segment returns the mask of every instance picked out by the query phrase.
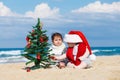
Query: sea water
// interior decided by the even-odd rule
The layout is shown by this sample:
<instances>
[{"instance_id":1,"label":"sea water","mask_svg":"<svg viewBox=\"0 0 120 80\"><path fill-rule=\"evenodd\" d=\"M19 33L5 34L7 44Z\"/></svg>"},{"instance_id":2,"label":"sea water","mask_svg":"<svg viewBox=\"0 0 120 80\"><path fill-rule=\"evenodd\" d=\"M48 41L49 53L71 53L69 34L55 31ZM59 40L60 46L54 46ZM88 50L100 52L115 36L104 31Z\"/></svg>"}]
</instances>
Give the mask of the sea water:
<instances>
[{"instance_id":1,"label":"sea water","mask_svg":"<svg viewBox=\"0 0 120 80\"><path fill-rule=\"evenodd\" d=\"M24 53L24 48L0 48L0 63L10 63L19 62L23 62L27 60L27 59L20 55Z\"/></svg>"},{"instance_id":2,"label":"sea water","mask_svg":"<svg viewBox=\"0 0 120 80\"><path fill-rule=\"evenodd\" d=\"M27 59L20 55L23 54L24 54L24 48L0 48L0 63L11 63L22 62L26 62L27 60ZM93 53L97 56L111 56L116 55L120 56L120 47L91 47Z\"/></svg>"}]
</instances>

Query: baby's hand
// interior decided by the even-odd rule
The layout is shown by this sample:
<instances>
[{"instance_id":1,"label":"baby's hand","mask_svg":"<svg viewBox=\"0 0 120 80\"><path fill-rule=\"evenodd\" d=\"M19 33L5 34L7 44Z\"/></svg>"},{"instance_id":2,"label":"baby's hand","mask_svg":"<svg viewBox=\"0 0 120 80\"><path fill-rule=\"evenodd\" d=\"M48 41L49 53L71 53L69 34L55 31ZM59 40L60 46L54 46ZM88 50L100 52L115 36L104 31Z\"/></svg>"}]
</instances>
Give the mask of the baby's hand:
<instances>
[{"instance_id":1,"label":"baby's hand","mask_svg":"<svg viewBox=\"0 0 120 80\"><path fill-rule=\"evenodd\" d=\"M51 56L49 57L53 60L57 60L55 56Z\"/></svg>"}]
</instances>

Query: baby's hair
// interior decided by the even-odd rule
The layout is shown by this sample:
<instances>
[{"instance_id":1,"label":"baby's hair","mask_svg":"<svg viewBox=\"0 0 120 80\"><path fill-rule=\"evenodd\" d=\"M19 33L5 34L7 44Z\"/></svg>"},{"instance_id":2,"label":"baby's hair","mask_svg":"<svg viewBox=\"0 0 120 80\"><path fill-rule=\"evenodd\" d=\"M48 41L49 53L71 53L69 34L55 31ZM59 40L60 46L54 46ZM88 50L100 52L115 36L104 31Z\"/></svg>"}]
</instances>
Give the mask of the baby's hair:
<instances>
[{"instance_id":1,"label":"baby's hair","mask_svg":"<svg viewBox=\"0 0 120 80\"><path fill-rule=\"evenodd\" d=\"M51 37L52 41L53 41L55 36L59 36L62 40L63 42L63 38L61 34L57 32L53 33Z\"/></svg>"}]
</instances>

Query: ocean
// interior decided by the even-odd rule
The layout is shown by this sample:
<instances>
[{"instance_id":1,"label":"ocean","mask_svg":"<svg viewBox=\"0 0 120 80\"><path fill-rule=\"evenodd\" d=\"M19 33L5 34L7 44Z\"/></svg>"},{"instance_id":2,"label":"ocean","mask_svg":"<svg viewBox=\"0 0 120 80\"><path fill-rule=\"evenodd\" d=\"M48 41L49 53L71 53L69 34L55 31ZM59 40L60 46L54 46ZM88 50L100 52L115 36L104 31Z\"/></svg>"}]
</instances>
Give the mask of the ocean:
<instances>
[{"instance_id":1,"label":"ocean","mask_svg":"<svg viewBox=\"0 0 120 80\"><path fill-rule=\"evenodd\" d=\"M0 64L3 63L14 63L21 62L25 62L28 60L20 55L24 53L24 48L0 48ZM93 47L91 48L93 53L97 56L107 56L120 55L120 47Z\"/></svg>"}]
</instances>

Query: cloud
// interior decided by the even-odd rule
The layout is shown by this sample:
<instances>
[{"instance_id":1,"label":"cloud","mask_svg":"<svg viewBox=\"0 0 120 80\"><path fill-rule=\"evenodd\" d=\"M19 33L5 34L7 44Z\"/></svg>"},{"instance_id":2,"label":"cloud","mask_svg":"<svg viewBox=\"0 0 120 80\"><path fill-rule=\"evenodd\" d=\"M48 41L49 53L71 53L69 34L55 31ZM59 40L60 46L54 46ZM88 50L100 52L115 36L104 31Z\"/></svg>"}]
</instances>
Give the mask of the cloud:
<instances>
[{"instance_id":1,"label":"cloud","mask_svg":"<svg viewBox=\"0 0 120 80\"><path fill-rule=\"evenodd\" d=\"M43 3L40 4L36 6L34 11L33 12L31 11L26 12L25 15L25 16L30 17L37 18L35 17L46 18L56 18L60 16L59 13L59 8L55 8L51 9L48 5L49 4Z\"/></svg>"},{"instance_id":2,"label":"cloud","mask_svg":"<svg viewBox=\"0 0 120 80\"><path fill-rule=\"evenodd\" d=\"M11 9L4 5L3 2L0 2L0 16L23 16L20 14L18 14L12 11L11 10Z\"/></svg>"},{"instance_id":3,"label":"cloud","mask_svg":"<svg viewBox=\"0 0 120 80\"><path fill-rule=\"evenodd\" d=\"M1 2L0 3L0 16L9 16L13 15L12 11Z\"/></svg>"},{"instance_id":4,"label":"cloud","mask_svg":"<svg viewBox=\"0 0 120 80\"><path fill-rule=\"evenodd\" d=\"M11 16L22 17L26 17L39 18L37 17L44 18L51 18L58 19L61 15L59 13L59 8L54 7L53 9L49 7L47 3L42 3L36 6L34 10L35 11L28 11L24 13L26 14L22 14L16 13L12 11L11 10L11 9L3 4L3 2L0 2L0 16Z\"/></svg>"},{"instance_id":5,"label":"cloud","mask_svg":"<svg viewBox=\"0 0 120 80\"><path fill-rule=\"evenodd\" d=\"M99 1L95 1L97 2L91 3L83 7L81 7L78 9L71 10L71 11L70 15L69 13L66 19L72 20L73 22L79 25L86 26L90 26L88 27L93 26L91 27L95 26L97 27L101 25L102 26L111 26L111 24L115 24L116 25L117 23L117 26L120 22L120 7L119 9L120 5L120 2L114 2L110 4L106 3L102 3Z\"/></svg>"},{"instance_id":6,"label":"cloud","mask_svg":"<svg viewBox=\"0 0 120 80\"><path fill-rule=\"evenodd\" d=\"M120 14L120 2L114 2L111 4L103 3L103 5L100 1L96 1L96 2L88 4L88 5L78 9L74 10L71 11L74 13L83 13L81 12L88 13L116 13Z\"/></svg>"}]
</instances>

